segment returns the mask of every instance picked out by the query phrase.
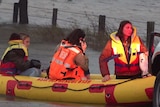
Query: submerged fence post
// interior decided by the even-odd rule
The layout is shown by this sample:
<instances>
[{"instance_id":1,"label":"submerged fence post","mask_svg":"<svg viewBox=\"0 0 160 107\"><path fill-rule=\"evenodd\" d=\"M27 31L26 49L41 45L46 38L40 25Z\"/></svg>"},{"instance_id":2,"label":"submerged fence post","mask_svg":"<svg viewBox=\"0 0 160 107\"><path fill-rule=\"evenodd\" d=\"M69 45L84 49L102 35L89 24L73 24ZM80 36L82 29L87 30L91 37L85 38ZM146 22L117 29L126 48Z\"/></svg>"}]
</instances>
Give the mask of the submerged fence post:
<instances>
[{"instance_id":1,"label":"submerged fence post","mask_svg":"<svg viewBox=\"0 0 160 107\"><path fill-rule=\"evenodd\" d=\"M19 16L20 22L18 23L23 24L28 24L28 10L27 12L28 6L27 8L28 4L28 0L19 0L20 16L20 18Z\"/></svg>"},{"instance_id":2,"label":"submerged fence post","mask_svg":"<svg viewBox=\"0 0 160 107\"><path fill-rule=\"evenodd\" d=\"M146 45L148 48L149 50L149 45L151 38L150 40L151 36L150 38L152 32L154 32L154 24L156 23L152 22L147 22L147 40Z\"/></svg>"},{"instance_id":3,"label":"submerged fence post","mask_svg":"<svg viewBox=\"0 0 160 107\"><path fill-rule=\"evenodd\" d=\"M18 19L19 7L19 3L14 3L13 16L13 23L17 23Z\"/></svg>"},{"instance_id":4,"label":"submerged fence post","mask_svg":"<svg viewBox=\"0 0 160 107\"><path fill-rule=\"evenodd\" d=\"M154 35L151 35L152 32L154 32L154 24L156 23L152 22L147 22L147 40L146 45L149 51L148 62L148 68L149 72L152 72L151 66L152 60L151 62L152 56L152 52L151 52L153 47L154 41Z\"/></svg>"},{"instance_id":5,"label":"submerged fence post","mask_svg":"<svg viewBox=\"0 0 160 107\"><path fill-rule=\"evenodd\" d=\"M57 24L57 13L58 9L57 8L53 8L53 13L52 20L52 24L55 28Z\"/></svg>"},{"instance_id":6,"label":"submerged fence post","mask_svg":"<svg viewBox=\"0 0 160 107\"><path fill-rule=\"evenodd\" d=\"M105 17L106 19L105 15L100 15L99 17L99 21L98 34L100 35L104 35L105 31Z\"/></svg>"},{"instance_id":7,"label":"submerged fence post","mask_svg":"<svg viewBox=\"0 0 160 107\"><path fill-rule=\"evenodd\" d=\"M106 16L104 15L99 15L99 20L98 31L98 35L96 35L96 41L98 41L94 44L95 46L94 47L98 49L100 49L104 47L104 39L106 35L105 32L105 22ZM105 42L106 42L106 41L105 40Z\"/></svg>"}]
</instances>

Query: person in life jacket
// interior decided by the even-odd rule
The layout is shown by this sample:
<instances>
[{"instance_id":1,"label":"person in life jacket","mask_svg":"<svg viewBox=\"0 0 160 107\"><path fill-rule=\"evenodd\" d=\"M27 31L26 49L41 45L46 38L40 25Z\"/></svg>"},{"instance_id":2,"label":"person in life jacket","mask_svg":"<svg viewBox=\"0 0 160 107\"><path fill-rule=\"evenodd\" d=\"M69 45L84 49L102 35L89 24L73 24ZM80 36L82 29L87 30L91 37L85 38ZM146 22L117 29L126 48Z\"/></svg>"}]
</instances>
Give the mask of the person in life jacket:
<instances>
[{"instance_id":1,"label":"person in life jacket","mask_svg":"<svg viewBox=\"0 0 160 107\"><path fill-rule=\"evenodd\" d=\"M27 34L23 33L19 33L20 36L22 40L24 45L28 48L29 48L30 44L30 36Z\"/></svg>"},{"instance_id":2,"label":"person in life jacket","mask_svg":"<svg viewBox=\"0 0 160 107\"><path fill-rule=\"evenodd\" d=\"M23 44L27 49L27 52L30 45L30 36L27 34L23 33L19 33L21 40L22 38ZM27 61L28 57L28 55L26 58Z\"/></svg>"},{"instance_id":3,"label":"person in life jacket","mask_svg":"<svg viewBox=\"0 0 160 107\"><path fill-rule=\"evenodd\" d=\"M19 34L15 33L12 33L9 39L9 44L8 48L5 51L1 59L0 72L0 74L5 75L16 75L33 76L40 76L40 62L38 61L32 60L28 60L28 52L27 48L23 43L22 39L21 39Z\"/></svg>"},{"instance_id":4,"label":"person in life jacket","mask_svg":"<svg viewBox=\"0 0 160 107\"><path fill-rule=\"evenodd\" d=\"M126 20L125 20L120 23L120 25L118 31L111 34L110 37L111 38L107 43L100 55L99 58L99 64L101 73L103 77L102 81L104 82L110 79L110 74L108 66L108 61L112 59L114 59L115 65L115 74L117 79L126 78L131 78L136 76L138 77L142 75L143 76L151 76L151 74L146 71L143 73L142 69L144 68L141 69L139 64L143 62L143 60L142 58L140 63L140 60L139 55L142 53L144 53L144 55L148 56L148 51L146 47L143 43L141 39L136 33L136 28L132 26L132 24L130 21ZM145 62L147 68L144 70L148 70L148 62ZM147 61L149 60L144 60Z\"/></svg>"},{"instance_id":5,"label":"person in life jacket","mask_svg":"<svg viewBox=\"0 0 160 107\"><path fill-rule=\"evenodd\" d=\"M90 74L88 64L88 59L86 55L85 54L85 50L86 52L87 45L85 41L85 34L83 30L79 29L75 29L68 35L66 39L62 40L60 44L58 46L53 56L52 60L50 64L49 71L49 78L52 79L71 79L82 80L90 78Z\"/></svg>"}]
</instances>

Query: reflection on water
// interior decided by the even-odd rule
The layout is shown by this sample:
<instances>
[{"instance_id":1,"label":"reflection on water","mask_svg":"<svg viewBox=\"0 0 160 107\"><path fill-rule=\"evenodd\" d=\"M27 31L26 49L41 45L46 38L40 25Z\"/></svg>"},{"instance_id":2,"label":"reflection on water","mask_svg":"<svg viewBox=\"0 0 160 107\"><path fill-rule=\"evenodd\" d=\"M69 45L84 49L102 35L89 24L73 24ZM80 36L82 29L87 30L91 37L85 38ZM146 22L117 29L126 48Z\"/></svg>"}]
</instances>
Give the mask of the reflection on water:
<instances>
[{"instance_id":1,"label":"reflection on water","mask_svg":"<svg viewBox=\"0 0 160 107\"><path fill-rule=\"evenodd\" d=\"M3 107L152 107L152 104L151 103L147 104L135 105L124 105L126 106L122 105L124 106L120 105L122 106L114 105L108 105L92 104L85 104L71 103L55 102L47 102L41 101L29 100L21 98L9 97L4 96L0 95L0 105Z\"/></svg>"},{"instance_id":2,"label":"reflection on water","mask_svg":"<svg viewBox=\"0 0 160 107\"><path fill-rule=\"evenodd\" d=\"M71 103L55 102L38 101L33 100L29 100L21 98L10 97L2 96L1 94L0 99L0 105L4 107L105 107L105 105L88 104L83 104Z\"/></svg>"}]
</instances>

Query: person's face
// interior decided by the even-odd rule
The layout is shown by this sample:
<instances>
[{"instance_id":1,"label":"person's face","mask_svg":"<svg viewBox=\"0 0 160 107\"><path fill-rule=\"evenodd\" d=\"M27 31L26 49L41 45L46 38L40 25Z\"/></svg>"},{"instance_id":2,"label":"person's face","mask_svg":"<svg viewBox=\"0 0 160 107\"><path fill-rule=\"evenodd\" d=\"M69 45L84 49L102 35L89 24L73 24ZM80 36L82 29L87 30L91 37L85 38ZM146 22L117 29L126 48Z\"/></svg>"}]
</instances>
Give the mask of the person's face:
<instances>
[{"instance_id":1,"label":"person's face","mask_svg":"<svg viewBox=\"0 0 160 107\"><path fill-rule=\"evenodd\" d=\"M28 48L30 44L30 38L28 37L23 40L23 44Z\"/></svg>"},{"instance_id":2,"label":"person's face","mask_svg":"<svg viewBox=\"0 0 160 107\"><path fill-rule=\"evenodd\" d=\"M133 31L132 25L130 23L126 24L123 28L123 35L126 37L128 37L132 35Z\"/></svg>"}]
</instances>

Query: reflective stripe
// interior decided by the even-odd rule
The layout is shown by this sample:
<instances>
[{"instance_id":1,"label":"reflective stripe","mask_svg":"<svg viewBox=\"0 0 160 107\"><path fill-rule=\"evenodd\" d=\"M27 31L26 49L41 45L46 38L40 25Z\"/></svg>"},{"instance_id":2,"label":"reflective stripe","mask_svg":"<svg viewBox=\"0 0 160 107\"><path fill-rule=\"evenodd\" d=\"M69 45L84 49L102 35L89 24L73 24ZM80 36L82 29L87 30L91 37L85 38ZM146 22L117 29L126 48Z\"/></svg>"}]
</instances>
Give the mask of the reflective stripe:
<instances>
[{"instance_id":1,"label":"reflective stripe","mask_svg":"<svg viewBox=\"0 0 160 107\"><path fill-rule=\"evenodd\" d=\"M77 53L81 52L77 49L73 47L69 48L69 50L71 50L76 53Z\"/></svg>"},{"instance_id":2,"label":"reflective stripe","mask_svg":"<svg viewBox=\"0 0 160 107\"><path fill-rule=\"evenodd\" d=\"M135 44L137 45L136 48L137 50L135 51L140 52L140 44Z\"/></svg>"},{"instance_id":3,"label":"reflective stripe","mask_svg":"<svg viewBox=\"0 0 160 107\"><path fill-rule=\"evenodd\" d=\"M53 60L51 61L53 61L60 65L63 65L63 61L53 58ZM70 68L72 66L68 63L64 63L64 65L66 68Z\"/></svg>"},{"instance_id":4,"label":"reflective stripe","mask_svg":"<svg viewBox=\"0 0 160 107\"><path fill-rule=\"evenodd\" d=\"M55 62L58 64L62 65L64 63L60 60L56 59Z\"/></svg>"},{"instance_id":5,"label":"reflective stripe","mask_svg":"<svg viewBox=\"0 0 160 107\"><path fill-rule=\"evenodd\" d=\"M67 68L70 68L72 66L68 63L66 63L63 65Z\"/></svg>"}]
</instances>

